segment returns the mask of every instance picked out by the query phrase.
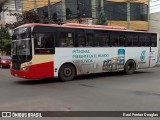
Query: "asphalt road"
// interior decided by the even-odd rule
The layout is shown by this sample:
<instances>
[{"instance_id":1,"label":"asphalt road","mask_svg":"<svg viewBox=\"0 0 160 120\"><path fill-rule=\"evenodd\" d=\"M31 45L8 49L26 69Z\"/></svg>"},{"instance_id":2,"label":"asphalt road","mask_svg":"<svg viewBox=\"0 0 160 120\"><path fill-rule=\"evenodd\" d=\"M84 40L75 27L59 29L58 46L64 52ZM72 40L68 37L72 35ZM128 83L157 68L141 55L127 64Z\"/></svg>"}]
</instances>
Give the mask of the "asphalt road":
<instances>
[{"instance_id":1,"label":"asphalt road","mask_svg":"<svg viewBox=\"0 0 160 120\"><path fill-rule=\"evenodd\" d=\"M78 77L76 80L67 82L59 82L58 79L36 80L26 80L14 77L10 75L9 69L0 69L0 110L7 111L68 111L159 111L160 109L160 68L150 68L152 69L138 70L135 74L131 75L125 75L122 73L109 73L92 75L82 76Z\"/></svg>"}]
</instances>

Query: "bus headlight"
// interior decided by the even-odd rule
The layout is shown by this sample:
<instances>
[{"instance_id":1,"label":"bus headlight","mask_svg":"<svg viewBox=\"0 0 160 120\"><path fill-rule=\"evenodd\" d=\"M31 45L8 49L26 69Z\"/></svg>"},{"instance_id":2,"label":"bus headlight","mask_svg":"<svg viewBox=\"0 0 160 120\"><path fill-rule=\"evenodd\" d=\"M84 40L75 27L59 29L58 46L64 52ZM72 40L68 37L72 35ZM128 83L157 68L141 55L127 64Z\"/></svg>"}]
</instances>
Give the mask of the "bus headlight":
<instances>
[{"instance_id":1,"label":"bus headlight","mask_svg":"<svg viewBox=\"0 0 160 120\"><path fill-rule=\"evenodd\" d=\"M29 68L32 64L32 62L27 62L29 63L25 63L21 65L21 70L23 70L24 71L29 69Z\"/></svg>"},{"instance_id":2,"label":"bus headlight","mask_svg":"<svg viewBox=\"0 0 160 120\"><path fill-rule=\"evenodd\" d=\"M26 67L22 67L21 70L26 71L24 70L28 70L29 66L24 66Z\"/></svg>"}]
</instances>

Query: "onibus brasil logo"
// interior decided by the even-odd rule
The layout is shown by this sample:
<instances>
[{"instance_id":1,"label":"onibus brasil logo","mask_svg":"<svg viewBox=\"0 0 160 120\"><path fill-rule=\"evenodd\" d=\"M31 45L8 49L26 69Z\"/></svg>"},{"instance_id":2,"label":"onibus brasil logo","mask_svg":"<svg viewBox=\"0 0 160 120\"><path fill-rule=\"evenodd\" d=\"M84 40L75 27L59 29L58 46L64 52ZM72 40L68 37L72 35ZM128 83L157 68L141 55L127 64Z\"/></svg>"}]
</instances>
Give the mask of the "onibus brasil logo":
<instances>
[{"instance_id":1,"label":"onibus brasil logo","mask_svg":"<svg viewBox=\"0 0 160 120\"><path fill-rule=\"evenodd\" d=\"M142 52L140 58L141 61L144 61L145 60L145 56L146 52L145 50L143 51Z\"/></svg>"}]
</instances>

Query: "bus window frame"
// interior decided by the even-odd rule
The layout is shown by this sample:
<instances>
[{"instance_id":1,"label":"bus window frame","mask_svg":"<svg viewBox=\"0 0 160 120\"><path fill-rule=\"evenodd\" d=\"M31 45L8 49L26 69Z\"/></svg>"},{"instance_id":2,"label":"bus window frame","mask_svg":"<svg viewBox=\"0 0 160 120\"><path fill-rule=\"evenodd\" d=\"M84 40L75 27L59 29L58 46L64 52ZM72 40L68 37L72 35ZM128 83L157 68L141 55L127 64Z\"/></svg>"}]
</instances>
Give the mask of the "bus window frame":
<instances>
[{"instance_id":1,"label":"bus window frame","mask_svg":"<svg viewBox=\"0 0 160 120\"><path fill-rule=\"evenodd\" d=\"M76 42L75 38L76 32L75 33L75 28L69 28L63 27L61 28L57 28L57 38L56 36L57 47L62 47L63 48L60 44L61 42L60 37L61 33L72 33L73 42L73 46L72 47L75 47L75 40ZM68 46L64 47L64 48L68 48L66 47ZM70 48L71 48L71 47L67 47Z\"/></svg>"},{"instance_id":2,"label":"bus window frame","mask_svg":"<svg viewBox=\"0 0 160 120\"><path fill-rule=\"evenodd\" d=\"M111 31L105 30L95 30L94 37L95 37L94 41L95 39L94 44L95 42L94 46L97 47L111 47ZM103 46L98 46L96 42L97 42L97 38L96 40L97 35L99 35L100 34L106 34L104 35L108 36L108 41L107 46L101 45Z\"/></svg>"},{"instance_id":3,"label":"bus window frame","mask_svg":"<svg viewBox=\"0 0 160 120\"><path fill-rule=\"evenodd\" d=\"M113 47L126 47L126 39L127 41L126 32L124 31L111 31L110 38L110 46ZM124 45L119 45L119 40L120 36L123 36L125 38ZM117 40L117 41L118 42L116 46L116 42L115 43L115 45L113 45L114 41L115 41Z\"/></svg>"},{"instance_id":4,"label":"bus window frame","mask_svg":"<svg viewBox=\"0 0 160 120\"><path fill-rule=\"evenodd\" d=\"M80 28L76 29L76 39L77 37L76 42L77 47L95 47L95 34L94 36L95 31L91 29L83 29ZM83 32L84 38L84 42L85 44L81 46L80 45L80 38L78 34L81 32ZM91 35L93 39L92 42L92 46L87 45L87 35Z\"/></svg>"},{"instance_id":5,"label":"bus window frame","mask_svg":"<svg viewBox=\"0 0 160 120\"><path fill-rule=\"evenodd\" d=\"M33 28L32 35L33 39L34 53L36 55L42 55L47 54L47 55L51 54L55 54L56 40L57 37L56 34L57 36L56 32L56 28L55 27L45 26L36 26ZM48 33L48 34L52 33L53 34L53 38L51 39L54 39L54 47L52 48L53 52L52 53L48 53L44 51L44 53L36 53L35 49L36 51L35 44L35 40L34 36L36 32L36 34L41 33ZM48 50L50 49L49 47ZM41 49L43 49L42 47Z\"/></svg>"}]
</instances>

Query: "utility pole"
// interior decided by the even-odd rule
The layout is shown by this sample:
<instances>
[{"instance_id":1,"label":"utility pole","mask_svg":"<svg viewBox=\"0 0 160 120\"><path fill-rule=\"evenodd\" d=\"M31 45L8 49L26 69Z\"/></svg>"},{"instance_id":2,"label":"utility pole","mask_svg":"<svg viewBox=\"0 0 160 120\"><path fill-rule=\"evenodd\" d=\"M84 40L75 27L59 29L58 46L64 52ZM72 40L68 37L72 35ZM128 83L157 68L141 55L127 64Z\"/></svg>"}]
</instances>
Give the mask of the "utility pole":
<instances>
[{"instance_id":1,"label":"utility pole","mask_svg":"<svg viewBox=\"0 0 160 120\"><path fill-rule=\"evenodd\" d=\"M34 10L37 14L37 4L36 0L34 0Z\"/></svg>"},{"instance_id":2,"label":"utility pole","mask_svg":"<svg viewBox=\"0 0 160 120\"><path fill-rule=\"evenodd\" d=\"M148 16L148 30L150 30L150 0L148 0L148 14L147 12Z\"/></svg>"},{"instance_id":3,"label":"utility pole","mask_svg":"<svg viewBox=\"0 0 160 120\"><path fill-rule=\"evenodd\" d=\"M50 0L48 0L48 20L50 24L51 22L51 5Z\"/></svg>"},{"instance_id":4,"label":"utility pole","mask_svg":"<svg viewBox=\"0 0 160 120\"><path fill-rule=\"evenodd\" d=\"M128 29L130 29L131 16L131 15L130 11L131 13L130 5L130 0L128 0L127 3L127 19L128 25Z\"/></svg>"},{"instance_id":5,"label":"utility pole","mask_svg":"<svg viewBox=\"0 0 160 120\"><path fill-rule=\"evenodd\" d=\"M79 4L79 0L77 0L77 10L78 22L81 23L80 12Z\"/></svg>"}]
</instances>

